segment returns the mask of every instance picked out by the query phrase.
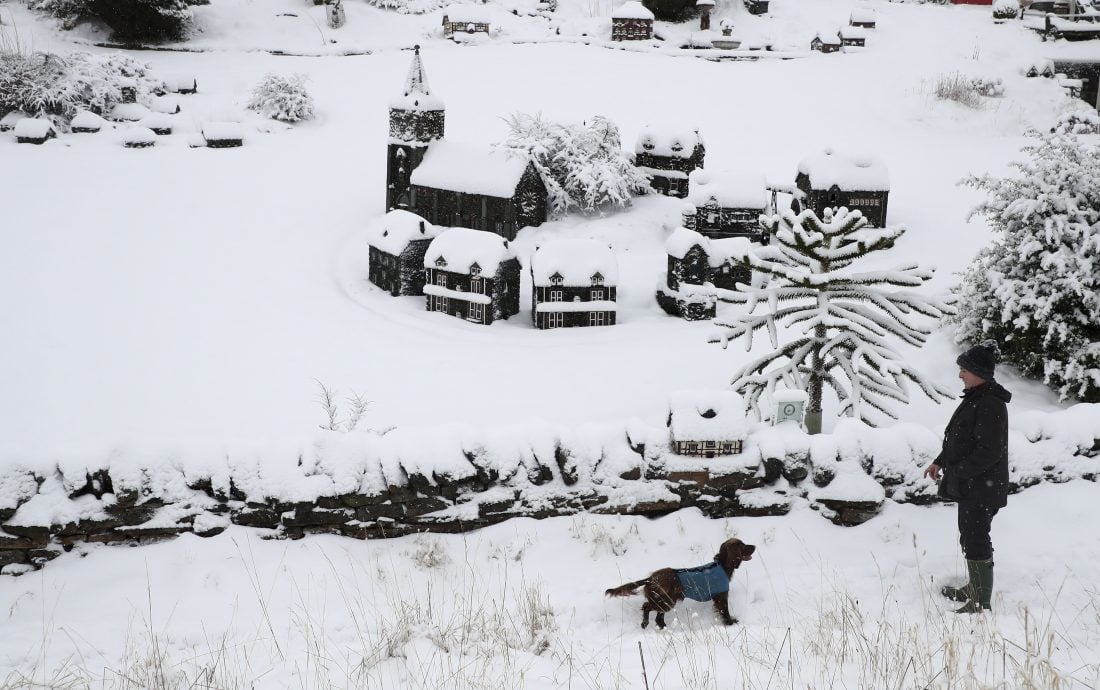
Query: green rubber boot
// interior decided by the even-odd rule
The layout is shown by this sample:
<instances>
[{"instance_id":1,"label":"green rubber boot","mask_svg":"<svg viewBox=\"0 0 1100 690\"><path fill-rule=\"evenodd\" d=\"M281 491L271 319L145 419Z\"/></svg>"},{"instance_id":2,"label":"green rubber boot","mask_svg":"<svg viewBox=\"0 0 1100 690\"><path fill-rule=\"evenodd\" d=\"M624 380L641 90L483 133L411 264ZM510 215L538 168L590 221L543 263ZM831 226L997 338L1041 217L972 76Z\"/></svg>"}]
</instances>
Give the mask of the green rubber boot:
<instances>
[{"instance_id":1,"label":"green rubber boot","mask_svg":"<svg viewBox=\"0 0 1100 690\"><path fill-rule=\"evenodd\" d=\"M969 583L966 588L969 596L966 604L955 612L957 613L977 613L991 610L991 601L994 580L993 573L993 560L976 561L966 560L969 577Z\"/></svg>"}]
</instances>

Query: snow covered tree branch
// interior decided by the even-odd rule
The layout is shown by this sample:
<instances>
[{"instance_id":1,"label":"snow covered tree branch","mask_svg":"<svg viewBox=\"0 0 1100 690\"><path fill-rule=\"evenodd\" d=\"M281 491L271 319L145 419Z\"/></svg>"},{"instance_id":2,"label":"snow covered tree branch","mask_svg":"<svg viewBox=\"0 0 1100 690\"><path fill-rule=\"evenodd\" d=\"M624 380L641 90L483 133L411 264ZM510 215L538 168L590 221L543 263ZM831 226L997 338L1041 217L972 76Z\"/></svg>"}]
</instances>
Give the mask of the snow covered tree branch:
<instances>
[{"instance_id":1,"label":"snow covered tree branch","mask_svg":"<svg viewBox=\"0 0 1100 690\"><path fill-rule=\"evenodd\" d=\"M622 149L619 131L616 125L608 119L596 115L589 124L565 125L546 121L537 115L515 114L507 119L510 132L503 146L508 149L521 151L529 156L543 177L548 190L550 216L558 217L575 210L587 213L597 212L609 207L628 205L633 195L645 193L649 184Z\"/></svg>"},{"instance_id":2,"label":"snow covered tree branch","mask_svg":"<svg viewBox=\"0 0 1100 690\"><path fill-rule=\"evenodd\" d=\"M1022 148L1029 160L1015 164L1018 175L1002 178L987 176L965 178L962 183L987 192L990 196L970 214L984 216L998 238L981 252L964 275L959 291L960 313L957 341L974 344L990 337L999 343L1005 360L1030 377L1041 379L1065 398L1076 398L1085 402L1100 402L1100 147L1064 130L1052 133L1029 132L1034 142Z\"/></svg>"},{"instance_id":3,"label":"snow covered tree branch","mask_svg":"<svg viewBox=\"0 0 1100 690\"><path fill-rule=\"evenodd\" d=\"M896 416L893 404L909 402L908 381L916 384L924 393L937 402L951 395L903 361L890 342L897 339L911 345L922 345L938 320L955 310L949 302L925 297L905 288L917 288L932 277L933 270L907 263L888 270L853 271L851 265L869 254L889 249L905 231L903 227L870 228L860 212L842 209L821 219L810 209L796 215L789 211L761 220L774 241L767 246L748 245L731 258L752 269L754 284L717 292L721 301L745 307L736 319L715 322L722 329L711 341L726 347L731 340L742 339L747 350L751 350L758 332L767 331L773 351L748 363L735 374L733 388L746 395L750 408L758 410L761 396L772 394L777 386L808 391L810 399L806 425L813 434L821 430L822 391L829 386L841 402L840 412L873 425ZM803 334L781 346L778 341L779 326Z\"/></svg>"}]
</instances>

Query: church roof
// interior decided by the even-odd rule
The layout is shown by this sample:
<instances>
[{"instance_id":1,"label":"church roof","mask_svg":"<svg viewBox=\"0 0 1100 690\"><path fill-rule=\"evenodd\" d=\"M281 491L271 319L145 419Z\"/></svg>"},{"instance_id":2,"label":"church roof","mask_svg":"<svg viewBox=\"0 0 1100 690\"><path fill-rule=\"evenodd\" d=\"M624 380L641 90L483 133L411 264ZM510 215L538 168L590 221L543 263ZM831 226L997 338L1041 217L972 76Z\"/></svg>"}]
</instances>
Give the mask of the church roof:
<instances>
[{"instance_id":1,"label":"church roof","mask_svg":"<svg viewBox=\"0 0 1100 690\"><path fill-rule=\"evenodd\" d=\"M426 111L443 110L445 106L442 99L432 95L428 82L425 69L419 51L419 46L414 46L414 56L409 68L402 95L390 100L390 108L404 110L421 110Z\"/></svg>"}]
</instances>

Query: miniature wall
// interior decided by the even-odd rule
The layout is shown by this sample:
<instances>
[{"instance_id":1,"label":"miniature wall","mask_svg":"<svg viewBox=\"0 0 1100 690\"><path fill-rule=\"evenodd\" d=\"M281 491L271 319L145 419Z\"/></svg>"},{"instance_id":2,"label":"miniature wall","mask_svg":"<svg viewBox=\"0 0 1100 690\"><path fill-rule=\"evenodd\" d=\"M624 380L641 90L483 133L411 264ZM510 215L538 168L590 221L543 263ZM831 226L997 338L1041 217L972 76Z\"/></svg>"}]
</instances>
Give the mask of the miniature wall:
<instances>
[{"instance_id":1,"label":"miniature wall","mask_svg":"<svg viewBox=\"0 0 1100 690\"><path fill-rule=\"evenodd\" d=\"M708 459L686 458L669 454L666 429L639 424L564 429L552 427L504 427L477 431L455 428L400 428L384 434L325 432L302 446L226 453L220 449L114 451L102 459L31 463L5 462L0 477L0 564L8 574L37 568L80 542L143 544L185 533L212 537L234 524L255 528L266 538L298 538L310 533L333 533L359 539L386 538L417 532L462 532L520 516L539 518L584 513L658 516L691 506L715 518L784 515L795 507L812 509L839 525L857 525L875 516L886 501L925 503L936 502L935 485L921 474L939 451L940 438L928 428L906 424L876 430L846 420L831 434L808 436L792 424L754 427L741 455ZM1013 491L1044 481L1093 480L1100 472L1100 405L1078 405L1062 412L1016 414L1009 434Z\"/></svg>"}]
</instances>

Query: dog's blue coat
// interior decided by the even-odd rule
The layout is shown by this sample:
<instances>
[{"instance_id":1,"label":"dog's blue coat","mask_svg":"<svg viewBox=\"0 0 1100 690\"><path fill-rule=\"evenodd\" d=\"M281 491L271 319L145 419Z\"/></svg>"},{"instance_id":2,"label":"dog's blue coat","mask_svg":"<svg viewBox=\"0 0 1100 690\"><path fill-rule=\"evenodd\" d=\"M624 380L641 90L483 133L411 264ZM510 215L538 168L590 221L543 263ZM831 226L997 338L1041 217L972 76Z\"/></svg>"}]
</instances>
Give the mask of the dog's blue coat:
<instances>
[{"instance_id":1,"label":"dog's blue coat","mask_svg":"<svg viewBox=\"0 0 1100 690\"><path fill-rule=\"evenodd\" d=\"M729 578L721 566L716 561L711 563L693 568L675 570L686 597L696 601L709 601L717 594L729 591Z\"/></svg>"}]
</instances>

